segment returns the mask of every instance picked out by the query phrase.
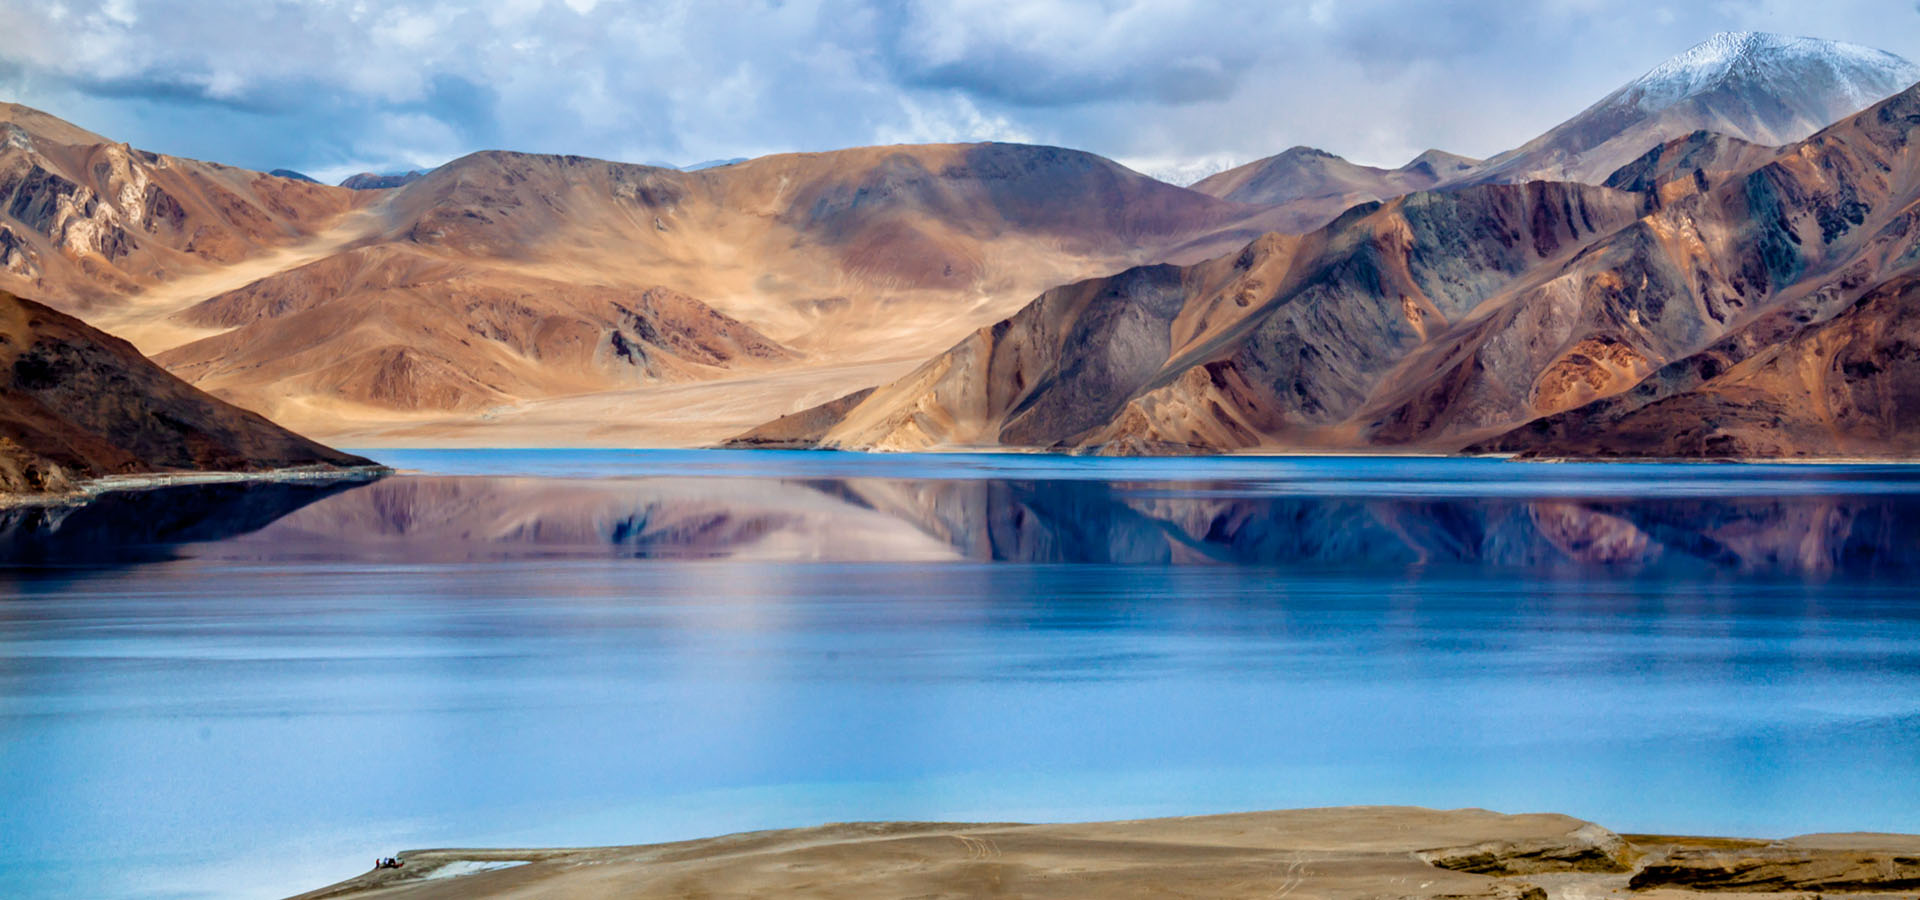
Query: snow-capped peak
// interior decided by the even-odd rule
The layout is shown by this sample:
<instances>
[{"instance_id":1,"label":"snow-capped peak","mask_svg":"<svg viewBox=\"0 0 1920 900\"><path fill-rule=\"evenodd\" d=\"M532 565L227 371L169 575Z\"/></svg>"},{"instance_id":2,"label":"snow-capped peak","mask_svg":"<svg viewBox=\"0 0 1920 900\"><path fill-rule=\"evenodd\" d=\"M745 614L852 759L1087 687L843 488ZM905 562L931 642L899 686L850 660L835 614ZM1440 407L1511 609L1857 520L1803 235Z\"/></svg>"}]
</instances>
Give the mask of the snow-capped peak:
<instances>
[{"instance_id":1,"label":"snow-capped peak","mask_svg":"<svg viewBox=\"0 0 1920 900\"><path fill-rule=\"evenodd\" d=\"M1757 32L1722 32L1659 65L1624 88L1642 111L1654 112L1736 80L1768 81L1771 77L1804 78L1809 72L1820 72L1861 108L1919 80L1920 67L1894 54L1856 44Z\"/></svg>"}]
</instances>

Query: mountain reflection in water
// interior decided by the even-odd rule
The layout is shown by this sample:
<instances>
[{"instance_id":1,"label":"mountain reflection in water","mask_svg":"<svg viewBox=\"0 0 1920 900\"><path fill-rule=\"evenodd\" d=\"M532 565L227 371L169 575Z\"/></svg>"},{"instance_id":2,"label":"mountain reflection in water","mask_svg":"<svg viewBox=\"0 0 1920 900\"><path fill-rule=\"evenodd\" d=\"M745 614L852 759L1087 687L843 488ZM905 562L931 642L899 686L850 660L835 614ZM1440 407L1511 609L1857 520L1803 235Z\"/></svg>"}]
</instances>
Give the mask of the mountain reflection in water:
<instances>
[{"instance_id":1,"label":"mountain reflection in water","mask_svg":"<svg viewBox=\"0 0 1920 900\"><path fill-rule=\"evenodd\" d=\"M1492 496L1378 493L1347 497L1299 494L1291 483L1106 481L1083 478L566 478L414 475L343 489L293 489L267 496L154 494L139 510L89 516L82 544L101 559L120 546L139 559L152 557L157 539L203 542L178 552L212 559L446 562L531 558L721 559L856 562L975 561L1327 567L1445 567L1640 571L1723 570L1800 576L1900 574L1920 567L1920 494L1900 492L1626 497ZM195 516L192 528L156 529L148 508L170 509L185 495L222 512ZM44 531L16 519L6 533L13 560L47 554Z\"/></svg>"},{"instance_id":2,"label":"mountain reflection in water","mask_svg":"<svg viewBox=\"0 0 1920 900\"><path fill-rule=\"evenodd\" d=\"M367 479L329 479L309 481L244 481L180 485L104 492L81 504L0 506L0 566L88 566L160 561L176 557L182 544L223 540L261 528L299 508L365 483Z\"/></svg>"}]
</instances>

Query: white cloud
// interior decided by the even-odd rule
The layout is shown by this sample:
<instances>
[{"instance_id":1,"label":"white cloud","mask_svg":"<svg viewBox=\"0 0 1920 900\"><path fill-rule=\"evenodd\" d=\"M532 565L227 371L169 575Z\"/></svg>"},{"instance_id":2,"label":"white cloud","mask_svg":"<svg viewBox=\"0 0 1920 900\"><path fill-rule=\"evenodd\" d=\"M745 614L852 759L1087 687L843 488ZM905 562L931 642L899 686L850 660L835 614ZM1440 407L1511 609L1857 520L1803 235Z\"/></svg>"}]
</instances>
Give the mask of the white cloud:
<instances>
[{"instance_id":1,"label":"white cloud","mask_svg":"<svg viewBox=\"0 0 1920 900\"><path fill-rule=\"evenodd\" d=\"M683 161L900 141L1026 140L1086 148L1180 179L1226 160L1255 159L1296 144L1316 145L1367 163L1396 166L1430 145L1479 156L1517 144L1716 29L1760 29L1854 40L1920 59L1920 34L1911 0L1715 0L1699 3L1640 0L1132 0L389 0L0 0L0 92L144 147L261 168L409 168L485 147Z\"/></svg>"},{"instance_id":2,"label":"white cloud","mask_svg":"<svg viewBox=\"0 0 1920 900\"><path fill-rule=\"evenodd\" d=\"M1017 126L1005 116L984 114L971 100L957 93L942 97L925 99L898 98L902 115L879 126L871 143L884 144L917 143L951 143L993 141L1028 143L1036 141L1031 133Z\"/></svg>"}]
</instances>

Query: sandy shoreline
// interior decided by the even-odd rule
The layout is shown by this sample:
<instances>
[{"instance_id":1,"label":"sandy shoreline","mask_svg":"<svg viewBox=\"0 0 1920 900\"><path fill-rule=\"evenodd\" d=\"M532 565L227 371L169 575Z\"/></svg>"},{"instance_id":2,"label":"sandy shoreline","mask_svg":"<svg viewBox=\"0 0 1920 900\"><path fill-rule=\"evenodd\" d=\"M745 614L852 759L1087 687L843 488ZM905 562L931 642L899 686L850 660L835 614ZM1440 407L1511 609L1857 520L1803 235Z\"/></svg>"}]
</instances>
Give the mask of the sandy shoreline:
<instances>
[{"instance_id":1,"label":"sandy shoreline","mask_svg":"<svg viewBox=\"0 0 1920 900\"><path fill-rule=\"evenodd\" d=\"M665 844L569 849L443 849L402 852L403 868L377 870L294 898L616 898L759 897L867 898L1068 897L1313 898L1317 900L1596 900L1632 897L1679 900L1717 893L1804 898L1809 894L1895 897L1920 891L1920 836L1875 834L1810 835L1782 840L1622 835L1572 817L1550 814L1507 815L1476 809L1442 811L1408 807L1353 807L1079 824L854 823L740 834Z\"/></svg>"}]
</instances>

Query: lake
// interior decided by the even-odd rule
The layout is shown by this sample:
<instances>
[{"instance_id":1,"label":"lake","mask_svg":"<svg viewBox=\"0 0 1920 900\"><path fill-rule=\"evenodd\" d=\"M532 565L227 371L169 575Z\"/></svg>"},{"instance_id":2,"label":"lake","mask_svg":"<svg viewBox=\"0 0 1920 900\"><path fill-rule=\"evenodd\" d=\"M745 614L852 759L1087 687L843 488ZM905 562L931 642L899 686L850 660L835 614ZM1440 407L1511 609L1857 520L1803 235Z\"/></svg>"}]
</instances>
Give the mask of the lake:
<instances>
[{"instance_id":1,"label":"lake","mask_svg":"<svg viewBox=\"0 0 1920 900\"><path fill-rule=\"evenodd\" d=\"M1065 821L1369 803L1567 812L1627 831L1778 835L1827 830L1920 830L1920 467L1522 463L1408 458L1111 459L774 452L358 450L405 471L372 484L217 485L112 495L82 509L0 513L0 897L270 897L316 888L406 847L623 844L858 819Z\"/></svg>"}]
</instances>

